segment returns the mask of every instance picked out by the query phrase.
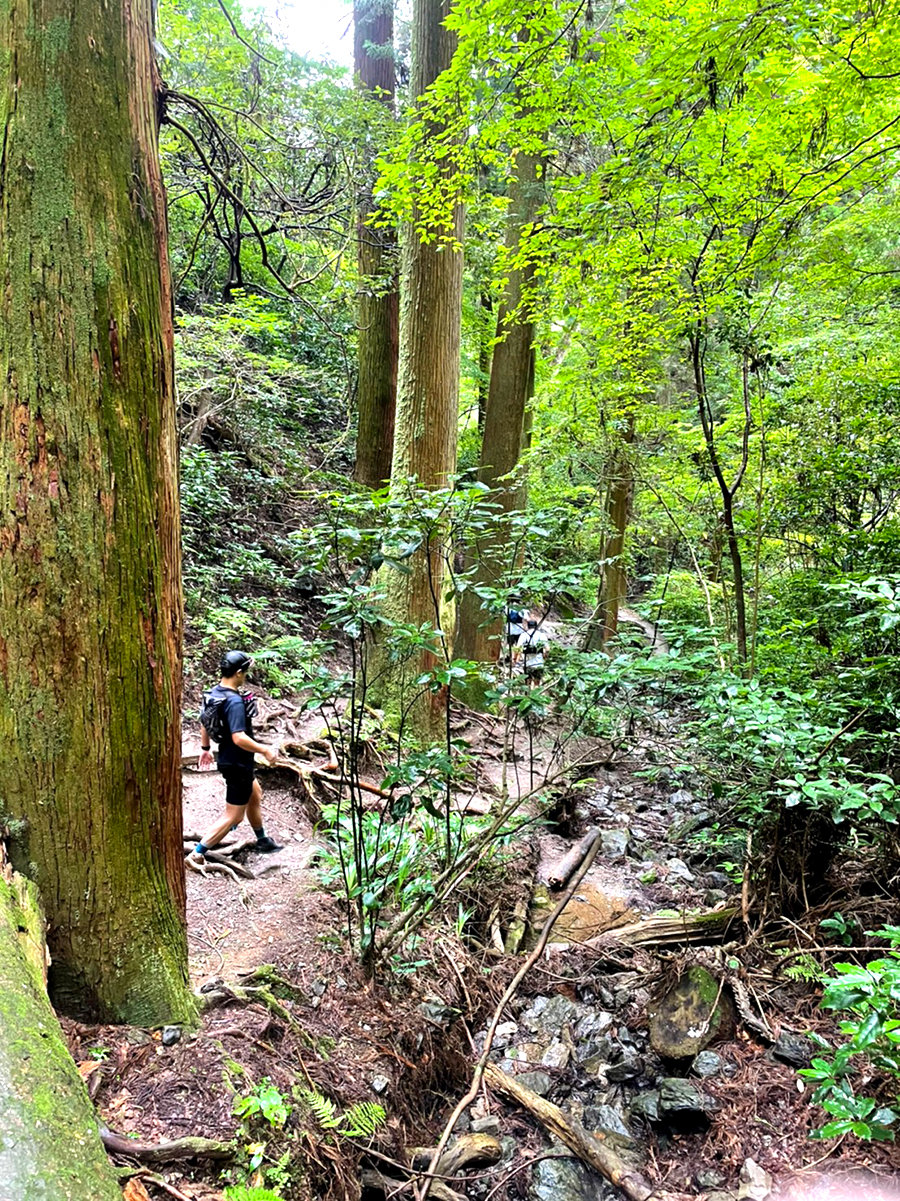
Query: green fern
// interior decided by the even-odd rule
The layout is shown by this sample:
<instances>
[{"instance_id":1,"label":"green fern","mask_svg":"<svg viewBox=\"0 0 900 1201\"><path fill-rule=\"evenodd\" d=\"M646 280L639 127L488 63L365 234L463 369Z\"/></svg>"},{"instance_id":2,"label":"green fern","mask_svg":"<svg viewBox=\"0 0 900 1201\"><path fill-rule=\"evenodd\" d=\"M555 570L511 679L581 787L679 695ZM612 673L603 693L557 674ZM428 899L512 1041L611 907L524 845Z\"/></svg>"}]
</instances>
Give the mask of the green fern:
<instances>
[{"instance_id":1,"label":"green fern","mask_svg":"<svg viewBox=\"0 0 900 1201\"><path fill-rule=\"evenodd\" d=\"M343 1119L338 1115L336 1105L331 1099L316 1090L303 1090L302 1096L320 1126L324 1129L337 1129Z\"/></svg>"},{"instance_id":2,"label":"green fern","mask_svg":"<svg viewBox=\"0 0 900 1201\"><path fill-rule=\"evenodd\" d=\"M282 1201L280 1195L268 1189L260 1187L233 1186L225 1189L224 1198L228 1201Z\"/></svg>"},{"instance_id":3,"label":"green fern","mask_svg":"<svg viewBox=\"0 0 900 1201\"><path fill-rule=\"evenodd\" d=\"M343 1114L340 1124L339 1133L348 1138L372 1137L384 1123L386 1118L385 1112L382 1106L376 1103L367 1101L353 1105Z\"/></svg>"},{"instance_id":4,"label":"green fern","mask_svg":"<svg viewBox=\"0 0 900 1201\"><path fill-rule=\"evenodd\" d=\"M807 982L818 981L821 975L821 966L809 955L803 955L794 963L784 969L783 973L785 977L791 980Z\"/></svg>"}]
</instances>

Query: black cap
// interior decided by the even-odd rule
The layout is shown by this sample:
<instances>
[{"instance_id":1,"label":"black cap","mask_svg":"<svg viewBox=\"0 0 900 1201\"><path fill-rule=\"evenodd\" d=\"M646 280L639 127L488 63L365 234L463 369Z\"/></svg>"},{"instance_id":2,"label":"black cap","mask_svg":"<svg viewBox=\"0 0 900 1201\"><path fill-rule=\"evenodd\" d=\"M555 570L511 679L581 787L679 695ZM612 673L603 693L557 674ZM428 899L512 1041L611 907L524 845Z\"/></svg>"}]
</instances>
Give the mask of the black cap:
<instances>
[{"instance_id":1,"label":"black cap","mask_svg":"<svg viewBox=\"0 0 900 1201\"><path fill-rule=\"evenodd\" d=\"M241 671L246 671L252 664L252 657L240 650L230 650L223 655L220 661L220 668L222 676L226 678L231 678Z\"/></svg>"}]
</instances>

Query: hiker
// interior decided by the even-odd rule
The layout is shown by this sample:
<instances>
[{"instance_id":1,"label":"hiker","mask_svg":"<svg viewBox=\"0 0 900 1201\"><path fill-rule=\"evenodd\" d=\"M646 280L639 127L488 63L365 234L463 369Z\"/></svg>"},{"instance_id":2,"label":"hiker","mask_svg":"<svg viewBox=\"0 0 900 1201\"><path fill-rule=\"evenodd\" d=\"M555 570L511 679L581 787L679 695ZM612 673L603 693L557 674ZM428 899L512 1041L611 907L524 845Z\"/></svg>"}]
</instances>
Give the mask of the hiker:
<instances>
[{"instance_id":1,"label":"hiker","mask_svg":"<svg viewBox=\"0 0 900 1201\"><path fill-rule=\"evenodd\" d=\"M525 628L519 640L518 646L523 658L523 667L525 676L530 685L535 686L539 684L542 678L545 664L544 657L545 651L548 641L547 635L541 632L536 620L530 619L525 622Z\"/></svg>"},{"instance_id":2,"label":"hiker","mask_svg":"<svg viewBox=\"0 0 900 1201\"><path fill-rule=\"evenodd\" d=\"M519 641L524 631L525 614L514 608L507 609L506 622L507 660L513 663L517 662L519 655Z\"/></svg>"},{"instance_id":3,"label":"hiker","mask_svg":"<svg viewBox=\"0 0 900 1201\"><path fill-rule=\"evenodd\" d=\"M253 736L252 720L257 711L255 698L250 693L242 694L241 689L247 681L252 664L252 658L242 651L232 650L224 654L220 662L221 680L205 695L201 719L201 751L198 767L205 770L213 765L210 738L218 742L218 769L226 781L225 811L216 824L205 833L192 854L195 860L202 860L207 850L214 848L229 831L239 825L246 815L256 837L255 850L269 854L284 849L265 833L261 809L262 792L254 771L254 752L263 755L272 763L278 756L277 748L256 741Z\"/></svg>"}]
</instances>

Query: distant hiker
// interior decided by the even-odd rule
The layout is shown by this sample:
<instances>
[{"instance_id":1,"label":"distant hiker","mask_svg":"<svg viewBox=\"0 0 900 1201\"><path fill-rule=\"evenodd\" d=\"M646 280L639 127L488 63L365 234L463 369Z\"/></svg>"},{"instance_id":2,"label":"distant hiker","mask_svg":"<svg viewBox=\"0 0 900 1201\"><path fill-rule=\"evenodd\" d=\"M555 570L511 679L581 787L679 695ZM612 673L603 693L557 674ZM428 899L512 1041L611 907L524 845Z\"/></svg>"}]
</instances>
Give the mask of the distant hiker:
<instances>
[{"instance_id":1,"label":"distant hiker","mask_svg":"<svg viewBox=\"0 0 900 1201\"><path fill-rule=\"evenodd\" d=\"M262 793L254 771L254 752L263 755L272 763L277 757L278 749L254 740L252 720L258 710L253 695L241 692L252 666L252 658L242 651L232 650L222 656L220 663L221 679L205 696L201 716L201 752L198 766L203 769L213 766L210 738L218 743L218 769L224 778L226 787L225 810L222 816L196 846L192 856L199 860L246 817L256 836L256 851L270 853L284 849L265 833L261 809Z\"/></svg>"},{"instance_id":2,"label":"distant hiker","mask_svg":"<svg viewBox=\"0 0 900 1201\"><path fill-rule=\"evenodd\" d=\"M517 609L511 607L507 612L506 627L507 659L513 662L517 662L519 641L524 631L525 615Z\"/></svg>"},{"instance_id":3,"label":"distant hiker","mask_svg":"<svg viewBox=\"0 0 900 1201\"><path fill-rule=\"evenodd\" d=\"M522 655L524 674L529 683L535 685L539 684L542 678L545 664L545 649L549 641L546 635L539 629L537 621L529 619L519 640L518 647Z\"/></svg>"}]
</instances>

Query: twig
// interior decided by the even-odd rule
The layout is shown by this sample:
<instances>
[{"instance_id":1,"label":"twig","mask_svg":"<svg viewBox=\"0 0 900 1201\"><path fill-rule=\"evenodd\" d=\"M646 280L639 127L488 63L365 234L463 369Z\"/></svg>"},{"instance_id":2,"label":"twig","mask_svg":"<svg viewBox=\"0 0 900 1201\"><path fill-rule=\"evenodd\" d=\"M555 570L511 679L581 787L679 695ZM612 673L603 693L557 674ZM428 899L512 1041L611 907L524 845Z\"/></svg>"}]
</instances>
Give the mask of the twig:
<instances>
[{"instance_id":1,"label":"twig","mask_svg":"<svg viewBox=\"0 0 900 1201\"><path fill-rule=\"evenodd\" d=\"M536 946L515 975L503 995L495 1011L487 1031L483 1050L474 1071L470 1088L457 1105L446 1124L436 1147L428 1170L429 1174L415 1194L418 1201L426 1201L431 1188L431 1176L436 1170L442 1154L457 1121L470 1104L477 1098L492 1046L496 1030L505 1008L517 991L527 973L543 953L553 927L592 864L600 845L600 832L597 831L592 845L586 854L581 866L545 923Z\"/></svg>"}]
</instances>

